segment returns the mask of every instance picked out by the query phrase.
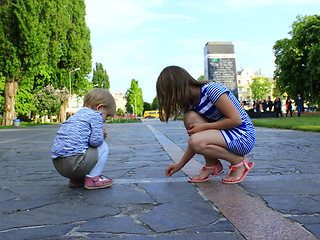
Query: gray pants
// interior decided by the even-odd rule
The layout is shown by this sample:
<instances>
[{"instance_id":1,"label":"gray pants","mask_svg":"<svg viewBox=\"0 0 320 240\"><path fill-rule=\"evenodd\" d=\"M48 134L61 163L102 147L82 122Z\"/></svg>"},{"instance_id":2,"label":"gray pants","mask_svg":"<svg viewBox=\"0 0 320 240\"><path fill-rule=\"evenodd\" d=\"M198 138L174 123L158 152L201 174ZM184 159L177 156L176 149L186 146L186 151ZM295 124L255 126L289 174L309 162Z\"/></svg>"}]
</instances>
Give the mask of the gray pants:
<instances>
[{"instance_id":1,"label":"gray pants","mask_svg":"<svg viewBox=\"0 0 320 240\"><path fill-rule=\"evenodd\" d=\"M99 156L98 149L96 148L89 147L86 152L85 154L78 154L73 156L65 157L59 157L52 160L54 166L59 173L63 176L67 178L81 178L83 177L91 171L97 163Z\"/></svg>"}]
</instances>

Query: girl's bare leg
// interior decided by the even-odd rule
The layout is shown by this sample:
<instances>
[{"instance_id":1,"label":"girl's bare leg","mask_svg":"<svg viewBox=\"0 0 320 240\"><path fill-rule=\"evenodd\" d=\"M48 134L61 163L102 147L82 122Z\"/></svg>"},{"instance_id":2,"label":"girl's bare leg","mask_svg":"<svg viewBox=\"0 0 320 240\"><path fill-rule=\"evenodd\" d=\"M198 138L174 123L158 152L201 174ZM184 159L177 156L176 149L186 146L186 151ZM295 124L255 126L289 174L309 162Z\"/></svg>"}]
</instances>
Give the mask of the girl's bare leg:
<instances>
[{"instance_id":1,"label":"girl's bare leg","mask_svg":"<svg viewBox=\"0 0 320 240\"><path fill-rule=\"evenodd\" d=\"M188 143L190 148L198 154L200 154L204 156L206 162L206 166L213 166L217 164L220 159L228 161L231 165L235 165L239 163L243 160L243 156L238 155L230 152L228 148L224 138L219 130L208 130L196 133L190 136ZM207 123L208 121L200 115L193 111L191 111L186 114L184 123L187 130L191 123ZM224 179L231 181L239 179L244 171L244 166L242 166L231 172L229 176ZM215 173L215 170L207 169L196 176L192 179L204 179L209 175ZM218 171L222 171L222 166L218 166Z\"/></svg>"}]
</instances>

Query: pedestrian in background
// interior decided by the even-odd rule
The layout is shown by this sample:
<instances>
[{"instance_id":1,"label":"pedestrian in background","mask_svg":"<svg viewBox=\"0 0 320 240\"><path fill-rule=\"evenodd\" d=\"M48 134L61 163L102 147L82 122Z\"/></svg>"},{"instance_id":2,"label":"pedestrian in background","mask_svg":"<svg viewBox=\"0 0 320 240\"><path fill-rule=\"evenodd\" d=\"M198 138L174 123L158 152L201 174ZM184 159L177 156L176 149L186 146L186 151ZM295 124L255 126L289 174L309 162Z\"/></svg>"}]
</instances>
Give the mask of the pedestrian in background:
<instances>
[{"instance_id":1,"label":"pedestrian in background","mask_svg":"<svg viewBox=\"0 0 320 240\"><path fill-rule=\"evenodd\" d=\"M270 96L268 96L268 102L267 103L268 107L268 111L271 112L273 107L273 103Z\"/></svg>"},{"instance_id":2,"label":"pedestrian in background","mask_svg":"<svg viewBox=\"0 0 320 240\"><path fill-rule=\"evenodd\" d=\"M261 111L260 110L261 106L261 102L258 100L256 100L256 102L255 106L256 112L260 113Z\"/></svg>"},{"instance_id":3,"label":"pedestrian in background","mask_svg":"<svg viewBox=\"0 0 320 240\"><path fill-rule=\"evenodd\" d=\"M262 103L263 112L266 112L267 110L268 105L267 104L266 100L264 99Z\"/></svg>"},{"instance_id":4,"label":"pedestrian in background","mask_svg":"<svg viewBox=\"0 0 320 240\"><path fill-rule=\"evenodd\" d=\"M297 98L295 99L295 103L297 110L297 116L300 117L301 113L303 110L303 99L300 94L297 94Z\"/></svg>"},{"instance_id":5,"label":"pedestrian in background","mask_svg":"<svg viewBox=\"0 0 320 240\"><path fill-rule=\"evenodd\" d=\"M160 121L168 122L173 115L174 119L182 112L185 112L184 119L184 124L189 135L188 146L184 154L178 163L170 164L165 170L168 177L181 169L196 154L201 154L205 158L206 164L195 177L189 179L189 182L204 182L214 177L223 173L223 167L219 159L228 161L231 165L226 177L221 182L231 184L241 182L247 175L254 165L254 163L249 161L245 156L253 149L255 141L255 130L250 118L230 90L223 86L217 83L208 81L198 81L191 76L185 69L177 66L169 66L162 71L158 78L156 86L159 105Z\"/></svg>"},{"instance_id":6,"label":"pedestrian in background","mask_svg":"<svg viewBox=\"0 0 320 240\"><path fill-rule=\"evenodd\" d=\"M276 115L276 118L279 118L279 114L282 118L283 117L281 107L282 109L282 106L280 98L276 98L273 104L274 108L274 111Z\"/></svg>"},{"instance_id":7,"label":"pedestrian in background","mask_svg":"<svg viewBox=\"0 0 320 240\"><path fill-rule=\"evenodd\" d=\"M292 101L290 97L288 96L286 100L286 118L290 112L290 117L292 117Z\"/></svg>"},{"instance_id":8,"label":"pedestrian in background","mask_svg":"<svg viewBox=\"0 0 320 240\"><path fill-rule=\"evenodd\" d=\"M109 148L105 141L107 134L103 128L103 124L108 116L114 116L116 109L115 100L109 91L100 88L96 88L88 92L84 98L84 107L77 112L62 124L56 135L52 149L52 159L54 166L59 173L63 176L70 179L68 184L72 187L76 187L83 186L87 189L95 189L108 187L113 184L113 180L105 177L101 175L103 169L108 158Z\"/></svg>"}]
</instances>

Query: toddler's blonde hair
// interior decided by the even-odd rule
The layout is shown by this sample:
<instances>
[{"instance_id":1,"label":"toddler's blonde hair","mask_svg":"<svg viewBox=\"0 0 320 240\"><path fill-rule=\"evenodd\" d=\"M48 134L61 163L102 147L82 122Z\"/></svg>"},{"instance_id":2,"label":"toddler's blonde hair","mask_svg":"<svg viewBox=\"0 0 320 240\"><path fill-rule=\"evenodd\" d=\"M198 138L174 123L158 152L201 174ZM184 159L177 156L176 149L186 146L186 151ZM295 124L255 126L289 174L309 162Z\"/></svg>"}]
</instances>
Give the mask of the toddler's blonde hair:
<instances>
[{"instance_id":1,"label":"toddler's blonde hair","mask_svg":"<svg viewBox=\"0 0 320 240\"><path fill-rule=\"evenodd\" d=\"M101 104L105 106L109 110L109 114L112 116L114 116L116 112L116 104L114 99L110 92L108 90L100 88L96 88L91 90L85 95L84 100L84 105L82 106L87 107L92 109L96 109L97 106Z\"/></svg>"}]
</instances>

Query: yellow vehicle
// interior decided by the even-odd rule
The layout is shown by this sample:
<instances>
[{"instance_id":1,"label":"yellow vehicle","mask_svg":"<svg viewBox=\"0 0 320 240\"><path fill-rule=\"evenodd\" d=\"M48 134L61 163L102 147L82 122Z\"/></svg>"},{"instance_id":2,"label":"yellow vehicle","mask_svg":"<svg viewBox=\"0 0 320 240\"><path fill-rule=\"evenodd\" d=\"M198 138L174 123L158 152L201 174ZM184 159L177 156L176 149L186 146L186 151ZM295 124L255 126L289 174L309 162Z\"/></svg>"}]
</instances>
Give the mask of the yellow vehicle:
<instances>
[{"instance_id":1,"label":"yellow vehicle","mask_svg":"<svg viewBox=\"0 0 320 240\"><path fill-rule=\"evenodd\" d=\"M159 118L159 111L157 110L149 110L151 111L145 111L144 114L144 116L142 117L147 118Z\"/></svg>"}]
</instances>

